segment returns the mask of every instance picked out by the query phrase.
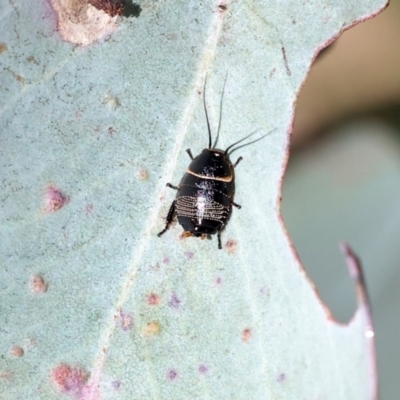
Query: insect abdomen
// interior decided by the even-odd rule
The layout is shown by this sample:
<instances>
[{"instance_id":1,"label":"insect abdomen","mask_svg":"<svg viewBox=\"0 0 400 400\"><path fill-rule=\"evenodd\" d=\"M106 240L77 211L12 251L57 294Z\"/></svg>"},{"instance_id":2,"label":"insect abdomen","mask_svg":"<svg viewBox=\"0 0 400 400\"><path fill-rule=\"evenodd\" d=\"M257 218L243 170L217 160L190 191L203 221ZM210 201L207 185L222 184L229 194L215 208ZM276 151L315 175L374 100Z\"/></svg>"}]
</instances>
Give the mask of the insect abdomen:
<instances>
[{"instance_id":1,"label":"insect abdomen","mask_svg":"<svg viewBox=\"0 0 400 400\"><path fill-rule=\"evenodd\" d=\"M226 218L228 214L228 209L219 203L202 196L181 196L176 199L176 211L178 216L187 217L198 220L202 220L204 219L220 221L221 223L225 222Z\"/></svg>"},{"instance_id":2,"label":"insect abdomen","mask_svg":"<svg viewBox=\"0 0 400 400\"><path fill-rule=\"evenodd\" d=\"M175 202L176 206L176 212L179 222L186 232L190 232L196 236L204 234L212 234L217 232L225 223L229 217L231 210L231 199L214 187L217 186L213 180L204 180L185 174L178 191ZM186 183L192 181L190 185Z\"/></svg>"}]
</instances>

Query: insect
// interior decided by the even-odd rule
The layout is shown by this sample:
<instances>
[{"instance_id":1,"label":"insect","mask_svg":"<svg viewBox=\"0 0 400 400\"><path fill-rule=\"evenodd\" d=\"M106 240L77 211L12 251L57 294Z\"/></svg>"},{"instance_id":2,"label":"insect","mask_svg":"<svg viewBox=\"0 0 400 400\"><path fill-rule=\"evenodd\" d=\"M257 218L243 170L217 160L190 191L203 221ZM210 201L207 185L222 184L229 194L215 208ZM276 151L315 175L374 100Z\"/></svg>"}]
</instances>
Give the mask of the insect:
<instances>
[{"instance_id":1,"label":"insect","mask_svg":"<svg viewBox=\"0 0 400 400\"><path fill-rule=\"evenodd\" d=\"M235 175L234 170L242 159L240 156L233 165L230 159L231 153L244 145L234 147L254 134L254 132L229 146L225 151L215 148L218 139L221 121L223 90L221 98L220 119L216 139L213 145L205 98L206 78L203 91L203 102L207 123L209 144L198 156L194 157L190 149L186 149L191 161L178 187L167 182L168 187L177 190L176 199L172 202L167 216L165 229L158 233L159 237L167 231L176 213L179 224L184 228L183 237L195 236L204 239L210 235L217 233L218 239L218 248L221 249L221 232L225 227L232 213L232 205L240 209L242 207L233 201L235 190ZM250 144L262 139L266 135L246 144Z\"/></svg>"}]
</instances>

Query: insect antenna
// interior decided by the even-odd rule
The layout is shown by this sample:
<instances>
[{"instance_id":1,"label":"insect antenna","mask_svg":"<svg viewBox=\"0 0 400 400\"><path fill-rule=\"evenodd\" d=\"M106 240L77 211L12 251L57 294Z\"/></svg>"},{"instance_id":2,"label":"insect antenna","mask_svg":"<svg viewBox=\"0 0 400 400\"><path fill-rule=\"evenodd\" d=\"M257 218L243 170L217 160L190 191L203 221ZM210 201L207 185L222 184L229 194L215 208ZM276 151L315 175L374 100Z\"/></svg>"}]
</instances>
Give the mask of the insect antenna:
<instances>
[{"instance_id":1,"label":"insect antenna","mask_svg":"<svg viewBox=\"0 0 400 400\"><path fill-rule=\"evenodd\" d=\"M216 147L219 137L220 131L222 119L222 110L223 100L225 89L228 73L227 73L225 78L222 90L220 104L220 113L218 127L217 133L215 141L213 145L213 148L217 148Z\"/></svg>"},{"instance_id":2,"label":"insect antenna","mask_svg":"<svg viewBox=\"0 0 400 400\"><path fill-rule=\"evenodd\" d=\"M224 154L228 156L238 149L249 145L259 141L261 140L275 130L275 129L272 130L258 138L248 143L246 143L237 147L230 151L233 147L247 139L259 131L259 129L257 129L257 130L253 132L236 142L231 145L226 149Z\"/></svg>"},{"instance_id":3,"label":"insect antenna","mask_svg":"<svg viewBox=\"0 0 400 400\"><path fill-rule=\"evenodd\" d=\"M209 119L207 111L205 96L207 79L207 74L206 74L203 91L203 101L206 118L208 131L209 141L209 143L208 148L211 149L212 143L211 131L210 126Z\"/></svg>"}]
</instances>

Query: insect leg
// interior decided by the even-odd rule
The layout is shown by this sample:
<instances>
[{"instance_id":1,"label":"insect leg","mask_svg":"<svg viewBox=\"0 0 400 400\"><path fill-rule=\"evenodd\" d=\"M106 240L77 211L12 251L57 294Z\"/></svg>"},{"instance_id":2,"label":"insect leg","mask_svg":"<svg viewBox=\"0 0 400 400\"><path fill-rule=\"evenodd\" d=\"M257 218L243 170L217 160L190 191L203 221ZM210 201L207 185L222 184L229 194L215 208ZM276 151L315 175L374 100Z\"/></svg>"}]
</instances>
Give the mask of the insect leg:
<instances>
[{"instance_id":1,"label":"insect leg","mask_svg":"<svg viewBox=\"0 0 400 400\"><path fill-rule=\"evenodd\" d=\"M221 238L221 233L222 229L219 229L217 234L218 240L218 249L222 249Z\"/></svg>"},{"instance_id":2,"label":"insect leg","mask_svg":"<svg viewBox=\"0 0 400 400\"><path fill-rule=\"evenodd\" d=\"M168 213L166 221L166 225L164 229L156 235L159 237L167 231L171 222L172 222L175 211L175 199L172 203Z\"/></svg>"},{"instance_id":3,"label":"insect leg","mask_svg":"<svg viewBox=\"0 0 400 400\"><path fill-rule=\"evenodd\" d=\"M173 185L169 183L167 183L166 186L173 189L178 190L179 188L178 187Z\"/></svg>"},{"instance_id":4,"label":"insect leg","mask_svg":"<svg viewBox=\"0 0 400 400\"><path fill-rule=\"evenodd\" d=\"M231 202L231 204L239 209L241 208L241 205L238 204L234 202Z\"/></svg>"},{"instance_id":5,"label":"insect leg","mask_svg":"<svg viewBox=\"0 0 400 400\"><path fill-rule=\"evenodd\" d=\"M192 154L191 149L187 149L186 151L190 157L192 161L194 158Z\"/></svg>"},{"instance_id":6,"label":"insect leg","mask_svg":"<svg viewBox=\"0 0 400 400\"><path fill-rule=\"evenodd\" d=\"M239 162L243 160L243 158L241 157L239 157L233 166L235 168L239 163Z\"/></svg>"}]
</instances>

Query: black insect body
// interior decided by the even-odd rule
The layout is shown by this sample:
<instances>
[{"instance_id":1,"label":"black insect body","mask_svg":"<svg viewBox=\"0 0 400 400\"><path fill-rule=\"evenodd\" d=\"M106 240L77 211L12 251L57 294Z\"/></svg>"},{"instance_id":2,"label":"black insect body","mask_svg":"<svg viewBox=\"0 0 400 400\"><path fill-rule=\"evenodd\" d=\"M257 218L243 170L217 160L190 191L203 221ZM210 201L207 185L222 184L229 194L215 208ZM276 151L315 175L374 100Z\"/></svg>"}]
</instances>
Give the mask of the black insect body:
<instances>
[{"instance_id":1,"label":"black insect body","mask_svg":"<svg viewBox=\"0 0 400 400\"><path fill-rule=\"evenodd\" d=\"M237 144L248 138L251 134L228 147L225 151L215 148L219 133L219 126L215 143L212 146L210 126L205 101L205 86L204 84L203 98L209 137L209 146L194 158L189 148L187 151L192 161L188 167L178 187L172 185L168 183L167 186L177 190L176 198L172 203L167 216L165 229L158 233L158 237L167 231L176 213L178 221L184 230L183 237L195 236L204 239L209 235L218 234L218 248L221 249L221 233L230 217L232 212L232 206L242 208L233 201L235 189L235 178L234 169L242 159L242 156L232 165L229 156L229 151Z\"/></svg>"}]
</instances>

